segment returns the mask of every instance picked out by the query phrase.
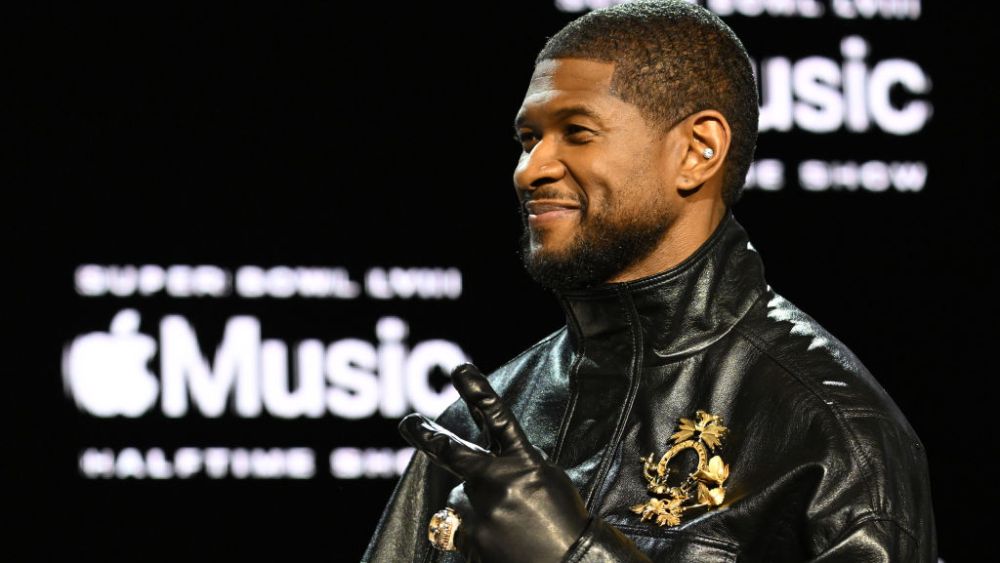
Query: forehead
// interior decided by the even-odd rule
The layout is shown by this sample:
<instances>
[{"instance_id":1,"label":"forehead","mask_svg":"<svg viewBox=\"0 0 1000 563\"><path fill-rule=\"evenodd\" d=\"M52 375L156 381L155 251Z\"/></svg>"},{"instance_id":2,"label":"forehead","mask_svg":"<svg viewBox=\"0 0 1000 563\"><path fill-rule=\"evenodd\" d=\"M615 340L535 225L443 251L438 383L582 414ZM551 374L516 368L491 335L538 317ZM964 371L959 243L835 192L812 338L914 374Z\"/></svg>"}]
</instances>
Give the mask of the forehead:
<instances>
[{"instance_id":1,"label":"forehead","mask_svg":"<svg viewBox=\"0 0 1000 563\"><path fill-rule=\"evenodd\" d=\"M614 68L613 63L583 59L563 58L542 60L536 67L530 80L518 117L535 110L559 109L555 106L583 103L594 105L597 110L604 105L624 102L610 93L610 89Z\"/></svg>"},{"instance_id":2,"label":"forehead","mask_svg":"<svg viewBox=\"0 0 1000 563\"><path fill-rule=\"evenodd\" d=\"M526 96L538 95L553 91L577 92L610 95L610 88L614 67L613 63L585 59L567 58L542 60L536 67L530 80Z\"/></svg>"}]
</instances>

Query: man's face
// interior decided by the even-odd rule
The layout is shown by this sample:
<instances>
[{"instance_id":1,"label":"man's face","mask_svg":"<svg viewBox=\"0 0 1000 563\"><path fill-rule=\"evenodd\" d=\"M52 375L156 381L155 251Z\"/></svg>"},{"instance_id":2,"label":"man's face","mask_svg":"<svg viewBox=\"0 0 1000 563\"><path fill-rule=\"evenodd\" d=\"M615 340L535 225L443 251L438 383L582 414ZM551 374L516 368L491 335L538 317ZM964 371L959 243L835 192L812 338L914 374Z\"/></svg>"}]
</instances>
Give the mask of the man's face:
<instances>
[{"instance_id":1,"label":"man's face","mask_svg":"<svg viewBox=\"0 0 1000 563\"><path fill-rule=\"evenodd\" d=\"M648 125L637 107L609 93L614 64L581 59L557 59L543 61L536 67L514 125L523 150L513 175L525 225L522 256L529 273L544 286L557 289L582 288L613 281L628 268L645 259L661 245L674 216L678 196L674 188L677 171L674 157L680 147L673 136Z\"/></svg>"}]
</instances>

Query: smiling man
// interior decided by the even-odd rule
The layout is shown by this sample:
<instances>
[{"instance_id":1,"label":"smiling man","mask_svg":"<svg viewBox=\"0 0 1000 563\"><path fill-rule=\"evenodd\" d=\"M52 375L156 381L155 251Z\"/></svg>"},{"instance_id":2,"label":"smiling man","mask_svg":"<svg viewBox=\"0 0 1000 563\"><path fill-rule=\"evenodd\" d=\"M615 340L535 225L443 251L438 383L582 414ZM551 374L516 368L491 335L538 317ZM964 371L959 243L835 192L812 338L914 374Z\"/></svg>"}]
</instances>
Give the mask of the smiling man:
<instances>
[{"instance_id":1,"label":"smiling man","mask_svg":"<svg viewBox=\"0 0 1000 563\"><path fill-rule=\"evenodd\" d=\"M867 561L934 562L936 549L925 455L912 429L884 390L845 346L765 284L761 260L732 213L756 144L757 90L746 51L730 29L713 14L685 2L632 2L587 14L564 27L542 50L514 125L523 150L513 176L525 223L523 261L534 279L557 293L568 324L486 378L471 364L457 367L452 378L462 398L435 421L414 414L401 421L400 432L419 450L394 493L365 556L366 561L600 562L607 561Z\"/></svg>"},{"instance_id":2,"label":"smiling man","mask_svg":"<svg viewBox=\"0 0 1000 563\"><path fill-rule=\"evenodd\" d=\"M568 57L539 61L516 121L517 135L524 149L515 172L515 184L527 215L524 254L528 270L539 283L557 289L588 287L605 282L627 281L657 273L682 261L707 239L726 213L725 201L698 187L721 168L722 159L704 159L705 152L729 143L729 126L725 118L716 110L705 110L686 116L684 122L670 128L649 119L641 109L614 94L615 63ZM665 185L677 185L678 189L664 190Z\"/></svg>"}]
</instances>

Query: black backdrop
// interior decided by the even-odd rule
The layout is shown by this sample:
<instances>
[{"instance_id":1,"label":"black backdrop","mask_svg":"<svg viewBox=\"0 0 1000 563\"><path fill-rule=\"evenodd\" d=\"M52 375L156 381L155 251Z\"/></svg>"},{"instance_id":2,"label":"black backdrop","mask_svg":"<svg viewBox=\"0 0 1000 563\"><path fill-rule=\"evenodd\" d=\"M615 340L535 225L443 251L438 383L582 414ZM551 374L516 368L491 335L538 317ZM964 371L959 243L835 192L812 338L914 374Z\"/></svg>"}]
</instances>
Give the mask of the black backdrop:
<instances>
[{"instance_id":1,"label":"black backdrop","mask_svg":"<svg viewBox=\"0 0 1000 563\"><path fill-rule=\"evenodd\" d=\"M333 447L402 448L393 417L280 417L188 414L171 418L155 407L138 417L96 417L73 400L62 359L76 337L107 329L115 313L128 307L141 313L141 332L155 335L159 319L175 314L195 328L204 357L210 360L230 318L256 317L264 337L295 344L305 340L374 339L376 320L392 315L406 320L410 342L442 339L456 343L484 369L492 369L562 324L555 301L526 278L515 255L519 225L509 178L517 152L509 127L543 40L574 16L540 0L496 3L284 3L267 6L160 3L36 6L11 19L13 89L20 97L12 113L14 180L4 228L15 259L6 278L14 283L9 401L17 447L6 463L20 524L45 539L13 543L22 560L358 560L394 483L393 477L334 478L326 457ZM894 397L924 441L929 455L941 556L948 562L986 559L990 507L998 500L990 466L998 446L991 425L992 361L996 234L990 202L998 183L988 135L997 117L986 86L995 68L986 15L924 2L919 18L839 18L828 8L819 18L768 15L726 17L755 57L841 57L840 40L855 33L869 42L868 64L895 57L915 61L933 80L929 94L892 93L897 107L914 98L931 101L934 115L918 132L902 136L881 132L763 132L757 156L787 162L781 190L750 189L735 210L766 262L769 282L850 345ZM210 265L230 274L243 265L337 266L359 281L372 267L456 268L462 275L461 297L436 299L181 297L167 293L85 296L73 287L79 266ZM213 448L309 447L316 451L316 471L309 479L212 477L201 473L186 479L88 475L79 464L86 449ZM795 179L794 164L806 159L833 161L921 161L930 172L921 190L804 190ZM430 375L435 388L445 382L439 370Z\"/></svg>"}]
</instances>

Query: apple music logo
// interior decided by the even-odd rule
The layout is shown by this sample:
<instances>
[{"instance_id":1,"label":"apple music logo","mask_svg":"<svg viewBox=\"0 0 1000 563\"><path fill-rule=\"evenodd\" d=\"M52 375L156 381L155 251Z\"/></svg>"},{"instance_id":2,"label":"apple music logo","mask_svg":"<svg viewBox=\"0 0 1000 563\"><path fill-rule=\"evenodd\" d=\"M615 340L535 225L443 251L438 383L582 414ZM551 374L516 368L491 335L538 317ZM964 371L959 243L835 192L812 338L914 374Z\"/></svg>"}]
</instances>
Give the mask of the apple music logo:
<instances>
[{"instance_id":1,"label":"apple music logo","mask_svg":"<svg viewBox=\"0 0 1000 563\"><path fill-rule=\"evenodd\" d=\"M141 313L128 307L114 315L107 331L96 331L77 336L65 347L62 366L65 390L81 411L96 417L140 417L157 407L163 415L176 419L193 413L213 419L229 414L248 419L266 414L278 418L317 418L327 414L351 420L377 416L397 419L412 410L434 417L457 398L457 393L449 384L438 390L430 378L437 371L447 374L453 367L470 359L456 342L434 338L407 346L408 324L400 317L386 316L375 322L375 342L351 337L327 344L311 338L291 345L279 340L261 338L261 321L254 316L235 316L226 321L224 333L211 361L205 357L195 329L185 316L168 315L160 319L158 338L140 331ZM150 369L153 358L159 354L159 377Z\"/></svg>"},{"instance_id":2,"label":"apple music logo","mask_svg":"<svg viewBox=\"0 0 1000 563\"><path fill-rule=\"evenodd\" d=\"M118 415L137 417L149 410L158 398L159 381L155 375L148 370L148 364L157 350L155 339L138 331L141 316L133 309L125 309L116 314L111 323L110 332L93 332L76 338L65 354L63 365L64 379L79 408L99 417L108 417Z\"/></svg>"}]
</instances>

